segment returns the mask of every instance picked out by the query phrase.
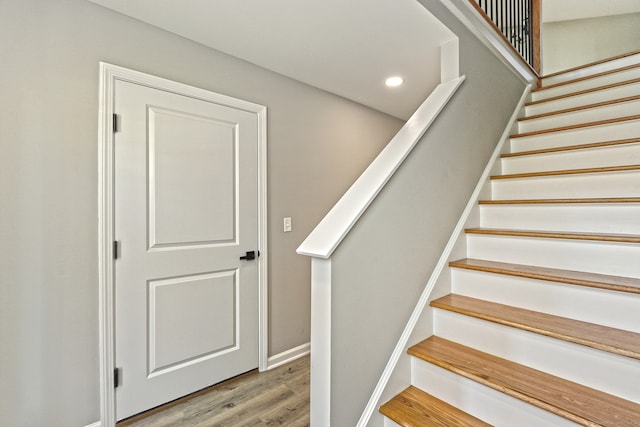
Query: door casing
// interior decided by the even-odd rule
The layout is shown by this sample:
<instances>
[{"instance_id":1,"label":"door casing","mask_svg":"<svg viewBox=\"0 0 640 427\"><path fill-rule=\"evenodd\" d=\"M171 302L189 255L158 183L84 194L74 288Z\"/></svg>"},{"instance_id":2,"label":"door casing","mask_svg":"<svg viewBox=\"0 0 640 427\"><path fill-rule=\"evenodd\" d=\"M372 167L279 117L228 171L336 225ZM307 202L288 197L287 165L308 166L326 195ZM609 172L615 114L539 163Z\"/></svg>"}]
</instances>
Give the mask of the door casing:
<instances>
[{"instance_id":1,"label":"door casing","mask_svg":"<svg viewBox=\"0 0 640 427\"><path fill-rule=\"evenodd\" d=\"M98 138L98 217L99 319L100 415L102 427L116 426L114 377L115 361L115 303L114 298L115 282L114 277L115 265L113 243L115 239L114 228L114 125L113 120L115 92L115 81L121 80L187 96L251 112L257 115L258 121L258 246L260 257L256 259L258 263L259 341L259 371L267 370L268 357L268 317L267 280L268 276L267 221L267 112L264 106L231 97L107 63L100 62Z\"/></svg>"}]
</instances>

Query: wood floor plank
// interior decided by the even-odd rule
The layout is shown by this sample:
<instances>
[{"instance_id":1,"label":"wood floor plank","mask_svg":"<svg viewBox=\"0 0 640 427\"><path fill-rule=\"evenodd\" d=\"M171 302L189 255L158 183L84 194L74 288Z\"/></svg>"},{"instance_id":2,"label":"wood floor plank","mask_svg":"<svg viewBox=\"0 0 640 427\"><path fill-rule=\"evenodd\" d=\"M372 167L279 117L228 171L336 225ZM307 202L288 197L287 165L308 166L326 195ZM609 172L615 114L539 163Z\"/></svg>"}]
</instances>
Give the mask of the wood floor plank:
<instances>
[{"instance_id":1,"label":"wood floor plank","mask_svg":"<svg viewBox=\"0 0 640 427\"><path fill-rule=\"evenodd\" d=\"M438 337L433 336L409 349L409 354L501 392L536 406L584 426L632 426L640 423L640 405L533 369Z\"/></svg>"},{"instance_id":2,"label":"wood floor plank","mask_svg":"<svg viewBox=\"0 0 640 427\"><path fill-rule=\"evenodd\" d=\"M481 228L471 228L464 231L469 234L477 234L492 235L544 238L578 240L610 242L629 243L640 243L640 235L615 234L587 233L559 232L549 232L541 231L519 230L497 229Z\"/></svg>"},{"instance_id":3,"label":"wood floor plank","mask_svg":"<svg viewBox=\"0 0 640 427\"><path fill-rule=\"evenodd\" d=\"M490 427L491 425L480 420L428 394L413 386L410 386L392 399L384 404L380 409L381 413L398 424L404 427Z\"/></svg>"},{"instance_id":4,"label":"wood floor plank","mask_svg":"<svg viewBox=\"0 0 640 427\"><path fill-rule=\"evenodd\" d=\"M161 407L118 423L117 427L146 427L257 426L280 425L277 420L287 414L291 426L309 426L309 393L310 359L306 356L277 368L259 373L255 371L219 384Z\"/></svg>"},{"instance_id":5,"label":"wood floor plank","mask_svg":"<svg viewBox=\"0 0 640 427\"><path fill-rule=\"evenodd\" d=\"M499 262L476 259L464 259L456 261L450 262L449 265L454 268L460 268L499 274L550 281L561 283L596 288L605 289L614 291L640 294L640 279L636 278L616 276L568 270Z\"/></svg>"},{"instance_id":6,"label":"wood floor plank","mask_svg":"<svg viewBox=\"0 0 640 427\"><path fill-rule=\"evenodd\" d=\"M491 302L454 294L451 294L431 302L431 306L441 309L546 336L569 342L586 346L611 353L636 359L640 359L640 333L636 333L562 317Z\"/></svg>"}]
</instances>

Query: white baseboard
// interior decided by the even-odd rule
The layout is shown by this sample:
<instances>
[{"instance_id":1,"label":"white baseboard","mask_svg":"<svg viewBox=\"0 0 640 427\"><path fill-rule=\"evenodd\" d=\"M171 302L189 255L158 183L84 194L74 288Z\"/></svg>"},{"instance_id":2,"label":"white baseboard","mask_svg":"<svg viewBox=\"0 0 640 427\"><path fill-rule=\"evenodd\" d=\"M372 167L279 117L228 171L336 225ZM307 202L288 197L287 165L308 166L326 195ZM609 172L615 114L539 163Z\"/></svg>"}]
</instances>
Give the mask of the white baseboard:
<instances>
[{"instance_id":1,"label":"white baseboard","mask_svg":"<svg viewBox=\"0 0 640 427\"><path fill-rule=\"evenodd\" d=\"M87 427L101 427L101 421L96 421L98 422L95 422L91 424L84 426Z\"/></svg>"},{"instance_id":2,"label":"white baseboard","mask_svg":"<svg viewBox=\"0 0 640 427\"><path fill-rule=\"evenodd\" d=\"M285 351L273 356L269 356L267 363L267 370L273 369L287 363L310 354L310 350L311 346L310 343L306 343L291 349Z\"/></svg>"}]
</instances>

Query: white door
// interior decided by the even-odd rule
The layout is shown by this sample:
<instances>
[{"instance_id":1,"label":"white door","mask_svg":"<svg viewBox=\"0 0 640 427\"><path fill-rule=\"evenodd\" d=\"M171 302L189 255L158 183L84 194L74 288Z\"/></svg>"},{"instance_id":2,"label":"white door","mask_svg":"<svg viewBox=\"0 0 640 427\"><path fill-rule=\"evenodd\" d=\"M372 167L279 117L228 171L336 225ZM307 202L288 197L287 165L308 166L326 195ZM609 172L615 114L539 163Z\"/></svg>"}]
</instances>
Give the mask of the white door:
<instances>
[{"instance_id":1,"label":"white door","mask_svg":"<svg viewBox=\"0 0 640 427\"><path fill-rule=\"evenodd\" d=\"M115 268L115 362L121 373L120 385L116 390L116 413L119 420L258 367L258 263L254 260L240 260L246 251L258 251L258 117L254 113L170 92L122 81L116 81L115 109L119 128L115 134L115 236L119 244Z\"/></svg>"}]
</instances>

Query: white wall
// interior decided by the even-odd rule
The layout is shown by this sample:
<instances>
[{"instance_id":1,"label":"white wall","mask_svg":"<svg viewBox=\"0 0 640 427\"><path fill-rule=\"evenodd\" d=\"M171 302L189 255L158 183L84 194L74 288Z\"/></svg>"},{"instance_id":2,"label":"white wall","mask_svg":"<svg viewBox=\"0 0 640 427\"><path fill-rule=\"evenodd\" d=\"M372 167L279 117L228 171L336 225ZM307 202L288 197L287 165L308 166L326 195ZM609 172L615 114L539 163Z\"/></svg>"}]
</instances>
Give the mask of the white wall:
<instances>
[{"instance_id":1,"label":"white wall","mask_svg":"<svg viewBox=\"0 0 640 427\"><path fill-rule=\"evenodd\" d=\"M82 0L0 0L0 261L0 426L83 426L99 420L97 281L97 153L98 61L105 61L265 105L269 108L268 150L269 170L270 331L269 354L274 355L309 341L309 295L310 269L308 259L295 254L295 249L318 221L403 124L396 119L233 58ZM294 232L282 234L282 216L292 216Z\"/></svg>"},{"instance_id":2,"label":"white wall","mask_svg":"<svg viewBox=\"0 0 640 427\"><path fill-rule=\"evenodd\" d=\"M575 20L544 23L542 29L542 62L543 74L548 74L636 50L640 50L640 13L627 14Z\"/></svg>"}]
</instances>

